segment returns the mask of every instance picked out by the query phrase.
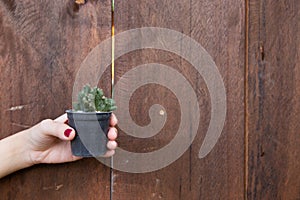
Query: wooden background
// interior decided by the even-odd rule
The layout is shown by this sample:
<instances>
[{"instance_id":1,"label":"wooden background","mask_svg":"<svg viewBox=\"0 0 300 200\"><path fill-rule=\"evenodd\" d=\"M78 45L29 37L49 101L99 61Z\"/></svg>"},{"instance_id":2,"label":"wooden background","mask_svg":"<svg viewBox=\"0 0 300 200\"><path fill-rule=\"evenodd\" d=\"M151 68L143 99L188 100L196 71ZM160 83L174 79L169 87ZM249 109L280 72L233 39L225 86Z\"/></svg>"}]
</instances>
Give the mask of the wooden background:
<instances>
[{"instance_id":1,"label":"wooden background","mask_svg":"<svg viewBox=\"0 0 300 200\"><path fill-rule=\"evenodd\" d=\"M227 102L227 116L222 134L213 150L203 159L198 159L198 153L209 124L210 114L210 103L209 92L201 75L196 72L188 62L176 55L158 50L144 50L132 52L116 60L116 82L125 73L137 65L152 62L165 64L177 70L188 79L197 95L201 116L198 133L191 147L175 162L159 171L143 174L133 174L110 169L92 158L84 159L74 163L49 165L39 165L19 171L0 180L0 199L175 199L300 199L300 138L299 134L300 92L300 4L298 0L285 0L280 2L269 0L224 1L218 0L115 0L115 25L116 33L139 27L163 27L181 32L191 37L202 45L213 58L222 76L226 88ZM107 0L90 0L85 5L78 7L70 0L34 1L0 0L0 7L0 113L0 139L8 136L33 125L46 118L55 118L71 107L72 89L76 73L87 54L102 41L111 36L111 3ZM168 114L168 120L161 132L154 137L142 140L128 136L120 130L119 143L120 147L137 152L145 152L163 147L172 139L178 127L180 110L176 109L179 105L174 94L163 87L151 84L137 90L132 97L130 106L132 118L140 125L149 123L148 112L149 106L158 103L164 105ZM108 70L100 84L110 92L110 76Z\"/></svg>"}]
</instances>

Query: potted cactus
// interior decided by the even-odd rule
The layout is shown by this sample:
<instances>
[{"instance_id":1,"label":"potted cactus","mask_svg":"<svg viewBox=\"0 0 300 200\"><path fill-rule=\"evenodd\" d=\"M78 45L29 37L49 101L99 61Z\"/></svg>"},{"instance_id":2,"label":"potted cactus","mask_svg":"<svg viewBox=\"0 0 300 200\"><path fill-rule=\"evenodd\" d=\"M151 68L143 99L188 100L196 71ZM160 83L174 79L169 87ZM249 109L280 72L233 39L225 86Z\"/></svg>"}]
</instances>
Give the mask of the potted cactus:
<instances>
[{"instance_id":1,"label":"potted cactus","mask_svg":"<svg viewBox=\"0 0 300 200\"><path fill-rule=\"evenodd\" d=\"M70 126L76 130L76 134L75 138L71 142L71 147L73 155L83 157L98 157L103 155L107 152L106 145L108 140L107 138L107 134L109 126L109 121L112 111L116 109L115 103L113 99L105 97L102 89L95 87L90 87L89 85L85 85L82 90L78 93L78 97L77 102L73 103L73 110L67 110L68 122Z\"/></svg>"}]
</instances>

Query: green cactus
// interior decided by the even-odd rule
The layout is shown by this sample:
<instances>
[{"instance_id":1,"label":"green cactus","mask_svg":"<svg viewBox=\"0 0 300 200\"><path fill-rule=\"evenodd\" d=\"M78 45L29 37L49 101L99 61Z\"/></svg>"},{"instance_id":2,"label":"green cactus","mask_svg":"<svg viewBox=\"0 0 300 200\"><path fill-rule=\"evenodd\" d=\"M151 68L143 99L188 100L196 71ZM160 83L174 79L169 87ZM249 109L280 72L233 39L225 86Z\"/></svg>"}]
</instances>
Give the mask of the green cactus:
<instances>
[{"instance_id":1,"label":"green cactus","mask_svg":"<svg viewBox=\"0 0 300 200\"><path fill-rule=\"evenodd\" d=\"M102 89L101 89L97 87L91 88L90 85L85 85L78 95L78 102L73 103L73 108L75 111L94 112L98 111L103 112L109 112L114 110L117 108L113 99L105 97Z\"/></svg>"}]
</instances>

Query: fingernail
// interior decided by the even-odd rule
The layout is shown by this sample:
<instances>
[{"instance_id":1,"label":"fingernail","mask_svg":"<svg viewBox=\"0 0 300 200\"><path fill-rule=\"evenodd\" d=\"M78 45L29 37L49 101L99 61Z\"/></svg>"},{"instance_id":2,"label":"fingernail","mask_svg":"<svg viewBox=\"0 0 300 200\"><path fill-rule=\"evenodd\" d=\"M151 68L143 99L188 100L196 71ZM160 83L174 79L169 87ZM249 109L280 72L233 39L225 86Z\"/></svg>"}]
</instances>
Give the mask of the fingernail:
<instances>
[{"instance_id":1,"label":"fingernail","mask_svg":"<svg viewBox=\"0 0 300 200\"><path fill-rule=\"evenodd\" d=\"M64 131L64 135L67 137L69 137L71 132L72 132L72 129L67 129Z\"/></svg>"}]
</instances>

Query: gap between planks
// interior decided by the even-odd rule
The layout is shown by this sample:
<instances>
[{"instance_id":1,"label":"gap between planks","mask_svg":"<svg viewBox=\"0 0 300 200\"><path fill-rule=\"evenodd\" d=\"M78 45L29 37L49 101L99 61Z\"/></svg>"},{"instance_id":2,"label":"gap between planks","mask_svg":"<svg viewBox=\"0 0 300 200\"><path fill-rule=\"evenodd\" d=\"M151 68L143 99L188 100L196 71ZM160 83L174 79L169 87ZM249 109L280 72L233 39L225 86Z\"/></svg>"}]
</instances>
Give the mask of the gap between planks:
<instances>
[{"instance_id":1,"label":"gap between planks","mask_svg":"<svg viewBox=\"0 0 300 200\"><path fill-rule=\"evenodd\" d=\"M247 200L248 186L248 170L249 156L248 158L249 152L249 140L248 142L249 134L249 129L248 125L249 121L249 115L248 111L249 105L248 99L249 97L249 93L248 89L249 87L248 83L249 73L249 8L249 0L245 0L245 52L244 81L244 199Z\"/></svg>"}]
</instances>

